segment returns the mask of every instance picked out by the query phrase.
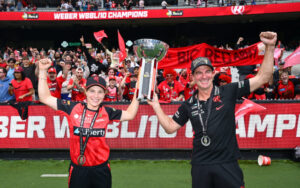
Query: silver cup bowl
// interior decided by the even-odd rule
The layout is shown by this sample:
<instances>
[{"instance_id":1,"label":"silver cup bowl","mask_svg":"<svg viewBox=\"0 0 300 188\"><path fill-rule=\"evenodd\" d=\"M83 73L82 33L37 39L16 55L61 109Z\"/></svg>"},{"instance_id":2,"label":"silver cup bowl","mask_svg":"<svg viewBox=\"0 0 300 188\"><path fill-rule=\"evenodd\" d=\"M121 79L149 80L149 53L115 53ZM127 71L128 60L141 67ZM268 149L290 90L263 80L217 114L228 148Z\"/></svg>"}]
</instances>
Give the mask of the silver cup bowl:
<instances>
[{"instance_id":1,"label":"silver cup bowl","mask_svg":"<svg viewBox=\"0 0 300 188\"><path fill-rule=\"evenodd\" d=\"M148 60L152 59L156 59L158 61L162 60L166 54L169 48L169 45L162 41L154 39L139 39L135 41L134 40L134 44L133 49L137 57L138 56L140 58L144 58Z\"/></svg>"}]
</instances>

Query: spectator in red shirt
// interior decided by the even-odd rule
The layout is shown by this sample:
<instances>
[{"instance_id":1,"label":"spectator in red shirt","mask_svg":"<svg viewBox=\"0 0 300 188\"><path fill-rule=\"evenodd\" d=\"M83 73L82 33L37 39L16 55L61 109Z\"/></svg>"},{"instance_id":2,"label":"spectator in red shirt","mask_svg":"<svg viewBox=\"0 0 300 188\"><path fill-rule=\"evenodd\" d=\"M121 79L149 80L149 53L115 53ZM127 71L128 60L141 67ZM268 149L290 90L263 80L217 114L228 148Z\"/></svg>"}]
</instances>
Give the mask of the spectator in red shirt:
<instances>
[{"instance_id":1,"label":"spectator in red shirt","mask_svg":"<svg viewBox=\"0 0 300 188\"><path fill-rule=\"evenodd\" d=\"M119 88L117 87L116 78L115 76L110 76L109 79L109 83L107 87L107 93L106 93L104 101L114 102L119 100L120 98L121 92Z\"/></svg>"},{"instance_id":2,"label":"spectator in red shirt","mask_svg":"<svg viewBox=\"0 0 300 188\"><path fill-rule=\"evenodd\" d=\"M165 69L163 75L166 81L161 82L158 86L158 91L160 98L160 100L167 101L181 101L184 97L184 87L181 83L176 80L177 73L172 69Z\"/></svg>"},{"instance_id":3,"label":"spectator in red shirt","mask_svg":"<svg viewBox=\"0 0 300 188\"><path fill-rule=\"evenodd\" d=\"M126 100L132 101L130 100L132 100L136 89L137 75L129 73L130 72L127 72L120 85L120 90L123 89L123 98ZM129 77L129 81L128 79Z\"/></svg>"},{"instance_id":4,"label":"spectator in red shirt","mask_svg":"<svg viewBox=\"0 0 300 188\"><path fill-rule=\"evenodd\" d=\"M266 84L263 85L254 91L250 93L247 97L249 99L261 100L265 100L266 99L266 95L265 90ZM247 75L245 79L249 79L255 77L255 76L258 72L259 69L257 68L255 69L254 70L254 74L251 74Z\"/></svg>"},{"instance_id":5,"label":"spectator in red shirt","mask_svg":"<svg viewBox=\"0 0 300 188\"><path fill-rule=\"evenodd\" d=\"M197 90L197 86L194 80L191 72L190 69L188 69L187 74L187 79L188 81L185 86L184 92L184 96L185 100L188 100L192 95L193 97L194 92Z\"/></svg>"},{"instance_id":6,"label":"spectator in red shirt","mask_svg":"<svg viewBox=\"0 0 300 188\"><path fill-rule=\"evenodd\" d=\"M83 78L83 69L79 67L76 70L76 75L75 75L71 78L67 87L68 90L72 90L71 99L73 101L81 101L85 100L86 96L85 95L86 79Z\"/></svg>"},{"instance_id":7,"label":"spectator in red shirt","mask_svg":"<svg viewBox=\"0 0 300 188\"><path fill-rule=\"evenodd\" d=\"M27 78L24 74L23 70L21 66L19 66L15 68L14 73L14 78L11 82L11 86L9 88L9 94L11 95L15 94L15 97L17 102L32 101L32 96L34 93L34 91L32 83L29 78Z\"/></svg>"},{"instance_id":8,"label":"spectator in red shirt","mask_svg":"<svg viewBox=\"0 0 300 188\"><path fill-rule=\"evenodd\" d=\"M277 98L280 99L294 99L296 94L295 93L295 85L300 84L300 80L295 78L289 79L289 74L287 70L285 70L281 73L280 77L280 81L276 84L276 90L275 88Z\"/></svg>"},{"instance_id":9,"label":"spectator in red shirt","mask_svg":"<svg viewBox=\"0 0 300 188\"><path fill-rule=\"evenodd\" d=\"M60 99L61 97L61 93L62 83L66 80L67 76L69 70L63 64L63 74L58 77L57 76L57 72L55 68L54 67L50 67L48 70L47 82L51 95L55 97Z\"/></svg>"},{"instance_id":10,"label":"spectator in red shirt","mask_svg":"<svg viewBox=\"0 0 300 188\"><path fill-rule=\"evenodd\" d=\"M1 57L0 58L0 67L6 68L7 66L6 62L2 60L4 59Z\"/></svg>"}]
</instances>

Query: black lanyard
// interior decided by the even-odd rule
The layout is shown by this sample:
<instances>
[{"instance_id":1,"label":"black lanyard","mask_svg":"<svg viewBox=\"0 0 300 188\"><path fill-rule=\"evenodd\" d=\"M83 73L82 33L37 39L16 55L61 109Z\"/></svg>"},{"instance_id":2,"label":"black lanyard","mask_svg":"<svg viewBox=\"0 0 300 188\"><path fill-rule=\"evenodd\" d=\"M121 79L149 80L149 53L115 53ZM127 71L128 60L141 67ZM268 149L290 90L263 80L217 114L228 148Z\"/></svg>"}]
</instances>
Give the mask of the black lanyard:
<instances>
[{"instance_id":1,"label":"black lanyard","mask_svg":"<svg viewBox=\"0 0 300 188\"><path fill-rule=\"evenodd\" d=\"M197 93L197 101L198 111L201 127L202 125L202 131L204 136L207 136L208 120L211 112L212 106L212 101L214 93L215 88L213 86L213 89L211 93L209 100L208 98L207 114L207 115L205 123L204 124L203 119L201 114L201 110L199 102L199 97Z\"/></svg>"},{"instance_id":2,"label":"black lanyard","mask_svg":"<svg viewBox=\"0 0 300 188\"><path fill-rule=\"evenodd\" d=\"M84 121L86 113L87 108L85 105L83 112L80 125L81 130L80 131L80 156L83 156L87 145L88 140L90 136L90 131L93 127L96 119L97 118L100 107L100 104L99 106L96 113L95 113L91 123L88 132L87 130L87 135L83 146L83 129Z\"/></svg>"}]
</instances>

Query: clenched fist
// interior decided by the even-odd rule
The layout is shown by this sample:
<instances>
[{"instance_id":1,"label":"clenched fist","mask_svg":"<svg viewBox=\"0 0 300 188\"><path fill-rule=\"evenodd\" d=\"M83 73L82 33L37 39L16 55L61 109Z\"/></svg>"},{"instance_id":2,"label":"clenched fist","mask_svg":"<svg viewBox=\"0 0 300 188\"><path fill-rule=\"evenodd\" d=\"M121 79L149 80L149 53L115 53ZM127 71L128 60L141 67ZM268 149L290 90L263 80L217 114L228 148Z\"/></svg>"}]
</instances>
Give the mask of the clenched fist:
<instances>
[{"instance_id":1,"label":"clenched fist","mask_svg":"<svg viewBox=\"0 0 300 188\"><path fill-rule=\"evenodd\" d=\"M274 46L276 45L277 37L277 33L273 32L269 32L269 31L267 32L261 32L260 35L260 40L267 46Z\"/></svg>"},{"instance_id":2,"label":"clenched fist","mask_svg":"<svg viewBox=\"0 0 300 188\"><path fill-rule=\"evenodd\" d=\"M47 71L50 66L52 65L52 61L49 59L45 59L47 58L39 60L39 65L38 63L39 69L40 71L45 70Z\"/></svg>"}]
</instances>

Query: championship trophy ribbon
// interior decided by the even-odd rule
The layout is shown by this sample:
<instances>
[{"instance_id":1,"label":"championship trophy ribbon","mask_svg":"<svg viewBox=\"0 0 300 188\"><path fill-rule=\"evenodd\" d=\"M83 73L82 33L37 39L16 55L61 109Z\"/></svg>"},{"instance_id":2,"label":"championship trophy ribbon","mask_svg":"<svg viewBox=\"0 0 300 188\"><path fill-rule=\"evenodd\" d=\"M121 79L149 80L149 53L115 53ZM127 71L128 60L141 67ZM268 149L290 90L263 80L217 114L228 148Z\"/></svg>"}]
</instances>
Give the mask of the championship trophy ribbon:
<instances>
[{"instance_id":1,"label":"championship trophy ribbon","mask_svg":"<svg viewBox=\"0 0 300 188\"><path fill-rule=\"evenodd\" d=\"M140 100L147 100L145 99L152 100L153 98L153 92L155 92L157 69L158 62L163 59L167 52L169 48L169 45L159 40L151 39L139 39L135 41L134 40L134 44L133 49L135 53L135 55L142 59L141 64L141 66L138 79L139 79L139 84L137 87L138 91L137 92L137 99Z\"/></svg>"}]
</instances>

